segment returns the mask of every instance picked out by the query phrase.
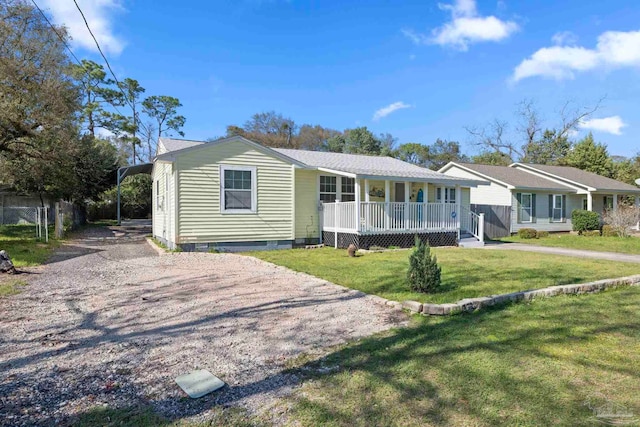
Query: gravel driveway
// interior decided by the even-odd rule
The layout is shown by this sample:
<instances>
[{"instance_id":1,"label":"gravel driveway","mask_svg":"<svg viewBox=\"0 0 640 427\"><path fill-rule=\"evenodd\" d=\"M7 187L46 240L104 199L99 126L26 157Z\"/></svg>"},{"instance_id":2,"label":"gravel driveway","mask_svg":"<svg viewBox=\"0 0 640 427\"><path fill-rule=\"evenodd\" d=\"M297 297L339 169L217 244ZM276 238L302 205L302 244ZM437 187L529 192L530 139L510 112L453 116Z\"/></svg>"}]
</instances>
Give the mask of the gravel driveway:
<instances>
[{"instance_id":1,"label":"gravel driveway","mask_svg":"<svg viewBox=\"0 0 640 427\"><path fill-rule=\"evenodd\" d=\"M245 407L253 413L268 409L278 398L290 392L297 382L295 374L283 372L286 360L304 353L322 354L330 346L403 324L407 318L402 314L374 303L370 298L303 274L299 274L253 258L229 254L178 253L160 256L146 243L141 231L99 228L89 230L82 238L63 246L48 265L28 272L21 277L29 283L21 294L0 300L0 425L37 425L68 424L74 416L96 406L129 407L149 404L165 416L206 418L209 410L216 405ZM228 387L198 400L187 399L174 382L174 377L198 368L208 369L227 383Z\"/></svg>"}]
</instances>

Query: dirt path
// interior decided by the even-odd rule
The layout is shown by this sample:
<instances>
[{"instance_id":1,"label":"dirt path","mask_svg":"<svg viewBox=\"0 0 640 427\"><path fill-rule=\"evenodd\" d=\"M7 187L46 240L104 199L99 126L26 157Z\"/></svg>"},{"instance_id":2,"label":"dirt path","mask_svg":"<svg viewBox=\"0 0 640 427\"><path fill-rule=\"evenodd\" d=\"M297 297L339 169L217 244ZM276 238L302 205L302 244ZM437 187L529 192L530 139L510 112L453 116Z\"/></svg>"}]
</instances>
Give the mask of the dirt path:
<instances>
[{"instance_id":1,"label":"dirt path","mask_svg":"<svg viewBox=\"0 0 640 427\"><path fill-rule=\"evenodd\" d=\"M69 422L71 417L99 405L126 407L149 404L165 416L206 418L208 410L217 404L245 407L251 411L259 411L270 406L276 398L289 392L296 383L295 375L282 373L286 360L304 353L322 353L327 347L403 324L406 316L375 304L361 293L345 290L318 279L240 255L183 253L158 256L146 243L141 232L130 230L118 235L109 229L93 229L80 240L62 246L48 265L23 276L29 284L21 294L0 301L0 425L46 425ZM222 391L198 400L185 399L174 382L175 376L205 367L229 384Z\"/></svg>"}]
</instances>

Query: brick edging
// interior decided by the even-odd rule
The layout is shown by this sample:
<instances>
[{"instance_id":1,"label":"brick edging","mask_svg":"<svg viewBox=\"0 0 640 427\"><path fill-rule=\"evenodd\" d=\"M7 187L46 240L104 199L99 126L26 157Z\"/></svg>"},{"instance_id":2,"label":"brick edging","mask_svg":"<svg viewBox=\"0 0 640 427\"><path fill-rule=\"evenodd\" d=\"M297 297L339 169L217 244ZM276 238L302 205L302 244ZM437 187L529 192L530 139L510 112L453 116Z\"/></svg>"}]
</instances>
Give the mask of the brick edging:
<instances>
[{"instance_id":1,"label":"brick edging","mask_svg":"<svg viewBox=\"0 0 640 427\"><path fill-rule=\"evenodd\" d=\"M461 299L455 303L442 304L424 303L409 300L401 302L387 300L381 297L376 296L374 302L397 308L409 310L412 314L433 315L450 315L474 311L496 305L532 300L536 298L544 298L559 295L593 293L607 289L622 286L635 286L640 284L640 275L610 279L605 279L587 283L552 286L538 289L482 297Z\"/></svg>"}]
</instances>

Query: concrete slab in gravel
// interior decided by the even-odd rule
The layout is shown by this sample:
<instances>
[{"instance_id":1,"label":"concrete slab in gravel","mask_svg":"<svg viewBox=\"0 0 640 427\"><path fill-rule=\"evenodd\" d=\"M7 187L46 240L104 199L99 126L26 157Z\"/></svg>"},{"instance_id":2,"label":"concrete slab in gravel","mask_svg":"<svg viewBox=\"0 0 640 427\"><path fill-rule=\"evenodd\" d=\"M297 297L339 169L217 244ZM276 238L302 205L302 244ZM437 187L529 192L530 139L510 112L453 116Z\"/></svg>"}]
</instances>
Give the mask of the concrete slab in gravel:
<instances>
[{"instance_id":1,"label":"concrete slab in gravel","mask_svg":"<svg viewBox=\"0 0 640 427\"><path fill-rule=\"evenodd\" d=\"M207 370L196 370L184 375L178 376L175 380L178 385L190 398L198 398L206 395L223 387L226 384Z\"/></svg>"}]
</instances>

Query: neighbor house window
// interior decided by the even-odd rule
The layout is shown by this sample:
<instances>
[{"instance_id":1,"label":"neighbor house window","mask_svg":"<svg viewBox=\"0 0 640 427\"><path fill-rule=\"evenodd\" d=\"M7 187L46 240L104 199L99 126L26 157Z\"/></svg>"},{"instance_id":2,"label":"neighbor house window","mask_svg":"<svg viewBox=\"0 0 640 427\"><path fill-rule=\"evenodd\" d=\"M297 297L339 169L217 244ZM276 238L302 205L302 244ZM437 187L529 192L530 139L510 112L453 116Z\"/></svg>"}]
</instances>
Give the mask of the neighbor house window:
<instances>
[{"instance_id":1,"label":"neighbor house window","mask_svg":"<svg viewBox=\"0 0 640 427\"><path fill-rule=\"evenodd\" d=\"M348 202L355 201L355 178L341 177L341 201Z\"/></svg>"},{"instance_id":2,"label":"neighbor house window","mask_svg":"<svg viewBox=\"0 0 640 427\"><path fill-rule=\"evenodd\" d=\"M561 222L564 220L563 215L563 195L553 195L552 200L553 205L552 208L552 222Z\"/></svg>"},{"instance_id":3,"label":"neighbor house window","mask_svg":"<svg viewBox=\"0 0 640 427\"><path fill-rule=\"evenodd\" d=\"M526 223L532 222L532 198L533 200L532 194L528 193L523 193L521 196L521 222Z\"/></svg>"},{"instance_id":4,"label":"neighbor house window","mask_svg":"<svg viewBox=\"0 0 640 427\"><path fill-rule=\"evenodd\" d=\"M256 212L257 206L256 167L221 165L221 211L228 213L249 213Z\"/></svg>"},{"instance_id":5,"label":"neighbor house window","mask_svg":"<svg viewBox=\"0 0 640 427\"><path fill-rule=\"evenodd\" d=\"M162 204L160 188L160 179L159 179L155 182L156 194L156 206L159 210L160 209L162 208Z\"/></svg>"},{"instance_id":6,"label":"neighbor house window","mask_svg":"<svg viewBox=\"0 0 640 427\"><path fill-rule=\"evenodd\" d=\"M588 202L587 198L583 198L582 201L582 209L584 210L588 210Z\"/></svg>"},{"instance_id":7,"label":"neighbor house window","mask_svg":"<svg viewBox=\"0 0 640 427\"><path fill-rule=\"evenodd\" d=\"M456 189L448 187L440 187L436 189L436 202L441 203L456 203Z\"/></svg>"},{"instance_id":8,"label":"neighbor house window","mask_svg":"<svg viewBox=\"0 0 640 427\"><path fill-rule=\"evenodd\" d=\"M605 210L613 210L613 196L605 196L605 207L604 205Z\"/></svg>"},{"instance_id":9,"label":"neighbor house window","mask_svg":"<svg viewBox=\"0 0 640 427\"><path fill-rule=\"evenodd\" d=\"M320 201L327 203L332 203L336 201L337 195L337 178L334 176L326 176L320 175Z\"/></svg>"}]
</instances>

